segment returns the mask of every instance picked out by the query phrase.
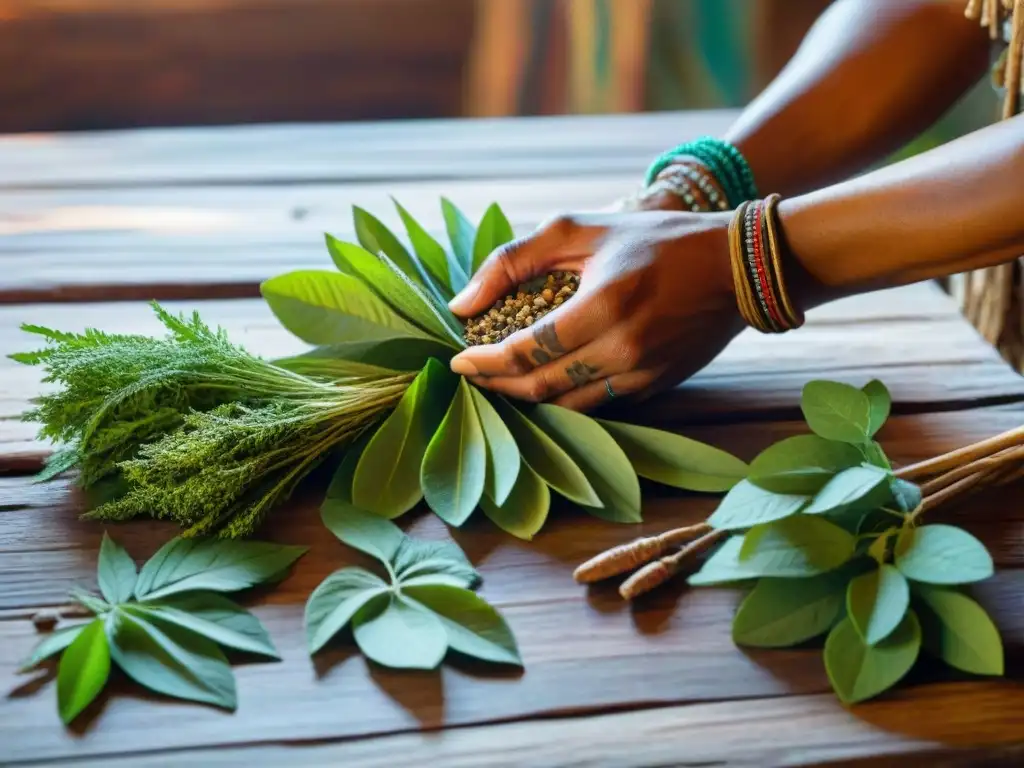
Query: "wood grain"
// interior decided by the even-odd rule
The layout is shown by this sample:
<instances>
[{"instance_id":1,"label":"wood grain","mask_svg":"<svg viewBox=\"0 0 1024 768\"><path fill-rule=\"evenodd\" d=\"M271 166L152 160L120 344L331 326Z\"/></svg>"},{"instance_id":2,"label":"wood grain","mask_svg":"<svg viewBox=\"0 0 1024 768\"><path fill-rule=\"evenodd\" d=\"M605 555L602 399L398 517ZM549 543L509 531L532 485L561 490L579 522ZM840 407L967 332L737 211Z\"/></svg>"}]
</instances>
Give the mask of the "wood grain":
<instances>
[{"instance_id":1,"label":"wood grain","mask_svg":"<svg viewBox=\"0 0 1024 768\"><path fill-rule=\"evenodd\" d=\"M936 287L924 284L846 300L814 311L799 333L767 338L751 331L742 334L716 361L678 389L628 413L631 421L674 423L716 422L790 417L797 413L801 388L813 377L827 377L860 385L875 377L883 379L892 391L898 410L944 409L1012 401L1024 397L1024 383L958 315L950 299ZM47 446L34 440L34 426L18 421L31 399L44 390L39 369L18 365L5 356L34 347L35 339L17 330L21 323L38 323L73 332L92 325L110 332L157 333L161 330L147 304L127 303L0 305L0 376L5 383L0 393L0 471L31 471L47 453ZM274 357L301 351L306 346L288 334L260 300L168 303L173 311L198 309L210 324L224 326L236 342L259 355ZM887 344L877 344L882 333Z\"/></svg>"},{"instance_id":2,"label":"wood grain","mask_svg":"<svg viewBox=\"0 0 1024 768\"><path fill-rule=\"evenodd\" d=\"M638 180L650 161L666 148L707 133L718 136L730 125L738 113L730 110L620 116L408 121L361 123L155 129L68 134L35 134L0 137L0 190L81 186L100 187L123 185L156 187L187 184L256 184L308 182L383 183L415 179L453 180L463 178L538 178L545 180L572 175L635 174Z\"/></svg>"}]
</instances>

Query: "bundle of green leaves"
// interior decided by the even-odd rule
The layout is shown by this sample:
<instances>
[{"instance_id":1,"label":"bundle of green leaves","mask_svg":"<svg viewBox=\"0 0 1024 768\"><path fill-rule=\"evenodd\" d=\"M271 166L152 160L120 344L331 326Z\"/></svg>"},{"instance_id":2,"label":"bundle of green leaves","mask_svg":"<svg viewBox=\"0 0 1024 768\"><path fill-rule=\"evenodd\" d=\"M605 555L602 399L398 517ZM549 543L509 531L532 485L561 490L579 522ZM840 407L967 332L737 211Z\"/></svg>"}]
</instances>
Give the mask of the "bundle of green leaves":
<instances>
[{"instance_id":1,"label":"bundle of green leaves","mask_svg":"<svg viewBox=\"0 0 1024 768\"><path fill-rule=\"evenodd\" d=\"M749 476L731 489L707 522L728 537L688 581L695 586L754 582L733 620L733 638L740 645L771 648L793 646L825 635L824 660L833 689L845 704L872 698L899 682L916 662L922 649L958 670L981 675L1003 675L1003 650L999 632L982 607L964 591L965 586L991 577L994 563L984 545L968 532L950 525L921 523L922 499L920 488L896 477L875 435L889 415L889 394L879 381L862 388L818 380L805 386L801 405L812 434L788 438L766 449L751 462Z\"/></svg>"},{"instance_id":2,"label":"bundle of green leaves","mask_svg":"<svg viewBox=\"0 0 1024 768\"><path fill-rule=\"evenodd\" d=\"M230 343L224 333L207 328L196 314L188 321L157 310L170 335L165 340L90 332L79 335L28 326L49 341L47 350L13 357L48 369L46 379L63 387L43 397L25 418L43 423L41 435L68 446L53 458L44 477L77 466L85 486L112 479L113 498L90 512L92 518L114 521L149 514L178 521L190 536L212 533L230 537L248 535L322 460L343 453L341 472L351 476L352 496L358 508L392 519L423 501L450 525L459 526L478 508L508 533L528 539L540 529L548 514L552 490L603 519L631 523L641 520L640 477L695 492L725 492L746 475L747 464L720 450L664 431L595 419L551 405L528 406L486 393L448 371L451 357L465 347L462 325L446 305L495 248L512 239L512 229L498 205L490 205L476 228L449 200L441 203L450 243L445 248L396 203L407 237L404 242L368 211L353 209L358 245L326 237L336 270L298 270L265 281L261 293L282 325L313 348L299 355L267 363Z\"/></svg>"},{"instance_id":3,"label":"bundle of green leaves","mask_svg":"<svg viewBox=\"0 0 1024 768\"><path fill-rule=\"evenodd\" d=\"M455 542L424 541L406 535L393 523L334 496L322 507L323 522L342 542L382 562L388 581L361 567L350 566L334 572L321 583L307 601L305 621L310 655L316 653L333 637L350 625L357 646L371 660L386 667L410 669L435 669L450 651L494 663L523 666L512 631L497 611L473 591L482 580Z\"/></svg>"},{"instance_id":4,"label":"bundle of green leaves","mask_svg":"<svg viewBox=\"0 0 1024 768\"><path fill-rule=\"evenodd\" d=\"M25 671L60 653L57 681L58 709L62 720L69 724L96 698L106 685L112 662L137 683L160 694L235 710L237 701L234 677L222 648L278 659L278 654L260 620L222 594L240 591L262 583L279 580L306 549L253 541L173 539L138 570L132 557L119 545L104 534L98 564L99 596L77 590L70 596L96 616L93 620L58 629L41 641L23 667Z\"/></svg>"}]
</instances>

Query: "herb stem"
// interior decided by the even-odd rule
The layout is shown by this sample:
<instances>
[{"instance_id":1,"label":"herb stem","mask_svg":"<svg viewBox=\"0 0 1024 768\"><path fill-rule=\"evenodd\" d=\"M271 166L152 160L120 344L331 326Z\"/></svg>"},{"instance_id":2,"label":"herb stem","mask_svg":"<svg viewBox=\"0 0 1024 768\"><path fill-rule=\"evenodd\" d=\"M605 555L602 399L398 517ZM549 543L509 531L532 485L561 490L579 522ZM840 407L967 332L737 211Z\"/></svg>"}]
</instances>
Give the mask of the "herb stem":
<instances>
[{"instance_id":1,"label":"herb stem","mask_svg":"<svg viewBox=\"0 0 1024 768\"><path fill-rule=\"evenodd\" d=\"M896 477L911 481L932 476L974 461L991 456L1009 448L1024 445L1024 425L994 437L900 469L895 472Z\"/></svg>"}]
</instances>

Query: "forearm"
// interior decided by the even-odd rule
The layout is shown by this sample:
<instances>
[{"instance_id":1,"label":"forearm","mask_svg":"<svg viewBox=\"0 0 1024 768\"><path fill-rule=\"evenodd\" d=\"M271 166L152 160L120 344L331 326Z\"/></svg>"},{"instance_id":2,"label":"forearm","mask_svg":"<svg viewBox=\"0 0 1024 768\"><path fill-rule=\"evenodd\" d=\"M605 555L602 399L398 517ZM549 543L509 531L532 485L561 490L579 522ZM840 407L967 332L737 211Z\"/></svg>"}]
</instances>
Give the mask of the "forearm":
<instances>
[{"instance_id":1,"label":"forearm","mask_svg":"<svg viewBox=\"0 0 1024 768\"><path fill-rule=\"evenodd\" d=\"M1024 254L1024 181L1024 115L976 132L931 151L841 184L783 201L778 210L787 249L792 258L794 287L805 307L860 292L909 283L1002 263Z\"/></svg>"},{"instance_id":2,"label":"forearm","mask_svg":"<svg viewBox=\"0 0 1024 768\"><path fill-rule=\"evenodd\" d=\"M796 56L770 86L752 102L724 138L738 147L751 165L761 192L794 195L842 180L884 158L930 126L983 75L988 63L988 38L979 26L964 19L962 0L840 0L827 11L809 33Z\"/></svg>"}]
</instances>

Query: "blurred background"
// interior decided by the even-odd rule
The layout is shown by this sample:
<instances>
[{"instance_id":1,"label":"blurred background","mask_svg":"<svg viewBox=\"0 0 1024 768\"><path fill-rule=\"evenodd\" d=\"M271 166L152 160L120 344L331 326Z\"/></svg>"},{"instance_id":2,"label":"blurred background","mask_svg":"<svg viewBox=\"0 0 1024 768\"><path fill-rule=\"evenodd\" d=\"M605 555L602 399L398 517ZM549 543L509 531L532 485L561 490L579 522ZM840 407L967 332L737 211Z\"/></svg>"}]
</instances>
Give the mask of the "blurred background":
<instances>
[{"instance_id":1,"label":"blurred background","mask_svg":"<svg viewBox=\"0 0 1024 768\"><path fill-rule=\"evenodd\" d=\"M0 132L71 130L183 125L624 112L743 106L779 71L829 0L0 0ZM983 87L909 152L937 143L989 121L993 98Z\"/></svg>"}]
</instances>

